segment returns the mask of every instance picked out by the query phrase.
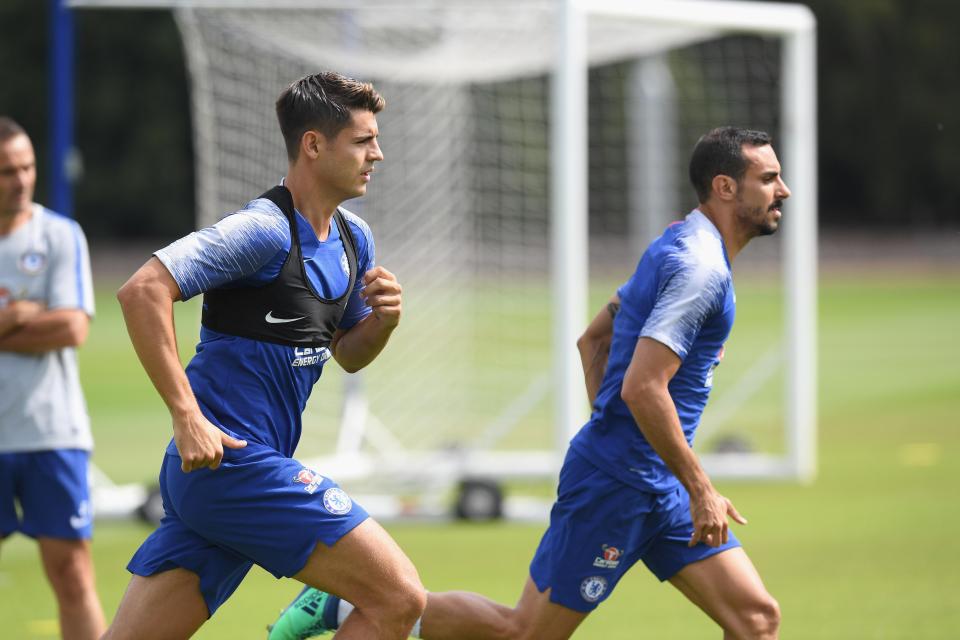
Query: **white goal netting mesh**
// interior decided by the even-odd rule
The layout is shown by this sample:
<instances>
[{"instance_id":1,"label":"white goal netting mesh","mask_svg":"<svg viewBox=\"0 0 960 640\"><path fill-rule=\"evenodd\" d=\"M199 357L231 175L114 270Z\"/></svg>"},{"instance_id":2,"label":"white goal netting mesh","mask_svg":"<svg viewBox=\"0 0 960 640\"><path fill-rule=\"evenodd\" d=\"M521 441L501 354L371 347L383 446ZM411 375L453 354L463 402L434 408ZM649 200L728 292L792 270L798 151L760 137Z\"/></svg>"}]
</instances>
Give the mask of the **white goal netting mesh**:
<instances>
[{"instance_id":1,"label":"white goal netting mesh","mask_svg":"<svg viewBox=\"0 0 960 640\"><path fill-rule=\"evenodd\" d=\"M404 319L384 354L352 386L362 386L366 421L362 444L341 435L344 380L329 366L309 405L300 455L332 453L338 445L394 451L472 448L520 450L555 448L552 420L550 285L550 76L557 36L553 4L447 2L440 5L354 2L349 9L179 9L176 16L184 37L193 86L199 222L206 225L277 183L286 171L286 158L272 105L285 85L306 74L329 68L374 83L388 103L378 118L385 161L378 166L365 199L345 204L373 227L379 263L396 273L404 287ZM725 123L778 132L780 125L780 40L649 25L628 18L589 18L589 181L591 316L632 270L646 242L696 204L685 174L689 151L702 132ZM742 332L719 373L713 411L705 417L705 442L782 452L783 408L779 342L783 331L779 280L751 273L779 273L779 240L768 238L746 262L746 287L756 280L755 303L741 295Z\"/></svg>"}]
</instances>

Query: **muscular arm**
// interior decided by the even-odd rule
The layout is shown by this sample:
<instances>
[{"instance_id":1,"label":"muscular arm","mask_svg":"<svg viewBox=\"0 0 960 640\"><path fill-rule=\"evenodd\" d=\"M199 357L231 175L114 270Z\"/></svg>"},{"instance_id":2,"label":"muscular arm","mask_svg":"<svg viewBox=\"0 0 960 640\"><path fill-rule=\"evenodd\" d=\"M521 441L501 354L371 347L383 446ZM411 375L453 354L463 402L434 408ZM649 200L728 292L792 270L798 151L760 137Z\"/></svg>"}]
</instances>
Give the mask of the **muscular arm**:
<instances>
[{"instance_id":1,"label":"muscular arm","mask_svg":"<svg viewBox=\"0 0 960 640\"><path fill-rule=\"evenodd\" d=\"M685 438L676 408L668 390L668 384L680 367L681 359L666 346L650 338L641 337L638 341L630 364L625 375L621 395L647 441L690 494L691 511L695 531L690 542L691 547L701 541L715 547L726 542L728 535L727 514L742 524L746 523L730 502L716 491Z\"/></svg>"},{"instance_id":2,"label":"muscular arm","mask_svg":"<svg viewBox=\"0 0 960 640\"><path fill-rule=\"evenodd\" d=\"M158 259L152 258L119 289L117 296L132 343L141 363L171 414L176 445L182 459L182 469L188 471L207 466L216 469L222 459L222 445L237 447L245 444L230 437L208 422L201 412L180 361L177 348L172 304L181 298L179 288L172 276Z\"/></svg>"},{"instance_id":3,"label":"muscular arm","mask_svg":"<svg viewBox=\"0 0 960 640\"><path fill-rule=\"evenodd\" d=\"M356 372L372 362L385 346L391 334L399 323L401 312L401 288L394 275L382 267L375 267L364 274L364 290L362 295L372 309L371 313L348 330L336 332L330 348L334 358L348 372Z\"/></svg>"},{"instance_id":4,"label":"muscular arm","mask_svg":"<svg viewBox=\"0 0 960 640\"><path fill-rule=\"evenodd\" d=\"M577 342L577 347L579 352L584 373L587 395L591 406L595 401L605 370L612 338L614 317L619 308L620 302L619 296L614 294L606 306L595 316Z\"/></svg>"}]
</instances>

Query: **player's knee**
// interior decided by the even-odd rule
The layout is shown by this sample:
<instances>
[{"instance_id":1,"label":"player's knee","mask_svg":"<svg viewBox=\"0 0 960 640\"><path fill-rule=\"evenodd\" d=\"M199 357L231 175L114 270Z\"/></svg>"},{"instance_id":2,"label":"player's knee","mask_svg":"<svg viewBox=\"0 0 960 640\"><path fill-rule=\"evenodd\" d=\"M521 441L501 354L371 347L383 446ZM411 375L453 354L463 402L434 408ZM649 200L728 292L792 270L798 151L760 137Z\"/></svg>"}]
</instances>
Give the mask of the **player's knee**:
<instances>
[{"instance_id":1,"label":"player's knee","mask_svg":"<svg viewBox=\"0 0 960 640\"><path fill-rule=\"evenodd\" d=\"M70 554L47 564L47 574L52 587L60 602L70 605L83 602L93 589L92 570L88 559L78 554Z\"/></svg>"},{"instance_id":2,"label":"player's knee","mask_svg":"<svg viewBox=\"0 0 960 640\"><path fill-rule=\"evenodd\" d=\"M517 614L516 610L512 610L499 617L492 626L491 630L492 636L492 640L533 640L538 637L537 631L529 622L522 619Z\"/></svg>"},{"instance_id":3,"label":"player's knee","mask_svg":"<svg viewBox=\"0 0 960 640\"><path fill-rule=\"evenodd\" d=\"M427 596L424 588L415 570L410 573L396 577L387 588L382 590L365 608L368 614L383 624L391 628L395 626L406 628L411 627L422 614L426 606Z\"/></svg>"},{"instance_id":4,"label":"player's knee","mask_svg":"<svg viewBox=\"0 0 960 640\"><path fill-rule=\"evenodd\" d=\"M401 582L401 587L395 600L395 614L406 626L407 622L412 626L422 615L427 603L427 597L426 592L417 574L413 572L412 576L405 577Z\"/></svg>"},{"instance_id":5,"label":"player's knee","mask_svg":"<svg viewBox=\"0 0 960 640\"><path fill-rule=\"evenodd\" d=\"M765 597L754 602L743 611L742 623L744 627L745 636L752 639L765 640L776 638L779 630L781 619L781 611L778 603L772 596L766 595Z\"/></svg>"},{"instance_id":6,"label":"player's knee","mask_svg":"<svg viewBox=\"0 0 960 640\"><path fill-rule=\"evenodd\" d=\"M772 596L768 596L767 602L765 603L763 616L764 616L767 628L772 635L776 635L780 627L781 621L781 612L779 604Z\"/></svg>"}]
</instances>

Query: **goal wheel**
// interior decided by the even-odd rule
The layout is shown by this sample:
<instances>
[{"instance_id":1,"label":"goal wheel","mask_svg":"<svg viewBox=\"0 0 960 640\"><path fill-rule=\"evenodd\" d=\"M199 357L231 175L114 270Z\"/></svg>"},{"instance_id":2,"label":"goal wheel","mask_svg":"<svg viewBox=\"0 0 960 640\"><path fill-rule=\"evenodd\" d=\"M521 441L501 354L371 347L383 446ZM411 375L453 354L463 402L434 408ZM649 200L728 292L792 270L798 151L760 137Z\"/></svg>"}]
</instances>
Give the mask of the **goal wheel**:
<instances>
[{"instance_id":1,"label":"goal wheel","mask_svg":"<svg viewBox=\"0 0 960 640\"><path fill-rule=\"evenodd\" d=\"M503 490L496 481L481 479L464 479L459 482L457 501L455 505L454 514L457 519L472 521L483 521L503 518Z\"/></svg>"}]
</instances>

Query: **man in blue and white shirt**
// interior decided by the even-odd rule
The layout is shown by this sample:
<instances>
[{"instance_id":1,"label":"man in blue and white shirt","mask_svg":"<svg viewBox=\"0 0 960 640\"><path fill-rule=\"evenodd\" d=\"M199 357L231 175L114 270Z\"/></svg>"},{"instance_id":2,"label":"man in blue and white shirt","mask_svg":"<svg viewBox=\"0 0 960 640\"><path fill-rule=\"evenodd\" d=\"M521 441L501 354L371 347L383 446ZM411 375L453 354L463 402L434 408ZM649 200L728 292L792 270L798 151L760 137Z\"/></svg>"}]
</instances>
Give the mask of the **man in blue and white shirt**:
<instances>
[{"instance_id":1,"label":"man in blue and white shirt","mask_svg":"<svg viewBox=\"0 0 960 640\"><path fill-rule=\"evenodd\" d=\"M88 415L79 380L76 350L85 340L94 308L89 259L84 235L78 223L32 202L37 172L32 142L22 128L9 118L0 117L0 540L17 531L37 540L43 565L57 599L60 625L67 638L98 639L106 624L96 591L90 543L93 528L88 475L89 459L93 444Z\"/></svg>"},{"instance_id":2,"label":"man in blue and white shirt","mask_svg":"<svg viewBox=\"0 0 960 640\"><path fill-rule=\"evenodd\" d=\"M782 202L791 195L780 174L780 165L766 133L727 127L711 131L700 139L691 156L690 177L701 204L649 246L633 275L594 319L578 342L593 415L573 439L560 474L558 496L551 513L550 524L531 562L529 578L516 608L505 607L476 594L461 592L430 593L426 609L416 628L425 640L491 639L496 638L553 640L570 637L586 616L611 594L622 575L640 560L661 580L668 581L723 628L725 637L767 639L777 638L781 611L728 527L727 518L746 524L728 499L716 492L691 448L734 317L735 301L731 262L753 237L772 234L779 226ZM308 591L283 613L270 640L305 638L316 628L334 628L350 604L323 594L323 611L315 615L311 626L297 605L321 600Z\"/></svg>"},{"instance_id":3,"label":"man in blue and white shirt","mask_svg":"<svg viewBox=\"0 0 960 640\"><path fill-rule=\"evenodd\" d=\"M127 566L134 575L106 638L189 638L232 593L254 562L278 577L292 577L308 585L330 589L357 599L357 611L344 623L345 637L406 638L426 599L415 569L390 536L334 482L292 458L301 433L301 415L313 386L330 357L349 372L368 365L385 346L401 315L401 288L393 274L376 264L371 230L361 219L339 207L344 200L364 195L376 162L382 160L375 116L385 103L371 85L329 72L307 76L291 84L277 100L277 115L290 158L286 179L235 213L158 251L117 293L132 341L144 367L170 411L174 430L159 475L166 516ZM196 354L184 372L178 358L172 316L173 302L204 293L201 334Z\"/></svg>"}]
</instances>

